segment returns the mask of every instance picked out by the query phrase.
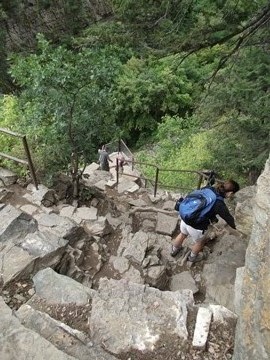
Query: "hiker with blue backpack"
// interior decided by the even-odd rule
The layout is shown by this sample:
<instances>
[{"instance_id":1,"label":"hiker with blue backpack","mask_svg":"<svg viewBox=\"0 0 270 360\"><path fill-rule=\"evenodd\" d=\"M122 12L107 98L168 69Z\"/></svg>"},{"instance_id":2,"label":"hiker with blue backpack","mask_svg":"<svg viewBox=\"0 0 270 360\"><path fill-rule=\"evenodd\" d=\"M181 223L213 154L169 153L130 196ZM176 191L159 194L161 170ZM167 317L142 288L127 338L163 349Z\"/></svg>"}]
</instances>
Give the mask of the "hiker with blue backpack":
<instances>
[{"instance_id":1,"label":"hiker with blue backpack","mask_svg":"<svg viewBox=\"0 0 270 360\"><path fill-rule=\"evenodd\" d=\"M219 215L228 225L234 229L236 229L234 218L230 213L224 201L224 200L233 196L240 188L238 183L233 180L228 180L223 183L220 183L215 186L208 186L190 193L179 203L179 214L181 218L180 227L180 234L175 239L172 246L171 255L173 258L183 250L182 244L189 234L194 242L187 260L193 263L203 260L203 254L199 254L202 250L206 242L208 226L212 223L218 221L216 216Z\"/></svg>"}]
</instances>

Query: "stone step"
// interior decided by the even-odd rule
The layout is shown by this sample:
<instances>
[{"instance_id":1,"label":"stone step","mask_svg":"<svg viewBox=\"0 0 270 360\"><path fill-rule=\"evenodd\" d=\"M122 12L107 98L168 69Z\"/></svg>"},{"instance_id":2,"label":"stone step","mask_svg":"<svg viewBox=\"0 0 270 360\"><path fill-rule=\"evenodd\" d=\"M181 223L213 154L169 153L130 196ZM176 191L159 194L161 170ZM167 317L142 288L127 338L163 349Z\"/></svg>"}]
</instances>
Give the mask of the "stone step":
<instances>
[{"instance_id":1,"label":"stone step","mask_svg":"<svg viewBox=\"0 0 270 360\"><path fill-rule=\"evenodd\" d=\"M94 345L87 334L81 331L74 329L60 321L53 318L44 312L33 309L30 305L25 304L18 309L16 315L21 322L29 329L33 330L61 351L80 360L112 360L117 358L105 352L100 346Z\"/></svg>"},{"instance_id":2,"label":"stone step","mask_svg":"<svg viewBox=\"0 0 270 360\"><path fill-rule=\"evenodd\" d=\"M0 326L0 359L7 360L21 359L44 360L52 359L63 360L76 360L76 358L65 353L60 350L47 340L34 331L22 325L21 321L11 309L5 304L4 300L0 296L0 319L1 317Z\"/></svg>"}]
</instances>

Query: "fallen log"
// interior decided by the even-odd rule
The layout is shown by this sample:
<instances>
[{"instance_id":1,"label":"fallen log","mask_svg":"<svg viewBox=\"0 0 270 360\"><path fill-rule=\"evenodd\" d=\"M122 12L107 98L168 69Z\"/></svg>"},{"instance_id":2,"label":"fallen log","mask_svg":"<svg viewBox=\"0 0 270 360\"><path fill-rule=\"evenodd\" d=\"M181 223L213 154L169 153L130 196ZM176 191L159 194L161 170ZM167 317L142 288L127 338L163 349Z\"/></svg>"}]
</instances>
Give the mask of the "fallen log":
<instances>
[{"instance_id":1,"label":"fallen log","mask_svg":"<svg viewBox=\"0 0 270 360\"><path fill-rule=\"evenodd\" d=\"M178 215L176 214L178 213L174 210L165 210L153 207L134 207L134 208L130 210L130 214L133 214L137 212L158 212L174 216Z\"/></svg>"}]
</instances>

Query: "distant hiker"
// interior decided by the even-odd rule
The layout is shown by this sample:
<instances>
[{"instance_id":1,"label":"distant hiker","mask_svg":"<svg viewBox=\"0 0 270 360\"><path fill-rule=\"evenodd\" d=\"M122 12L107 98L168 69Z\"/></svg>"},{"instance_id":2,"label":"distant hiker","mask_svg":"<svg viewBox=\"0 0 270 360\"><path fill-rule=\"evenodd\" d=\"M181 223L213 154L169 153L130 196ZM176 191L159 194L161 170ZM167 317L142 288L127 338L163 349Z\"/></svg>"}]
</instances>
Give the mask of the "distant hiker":
<instances>
[{"instance_id":1,"label":"distant hiker","mask_svg":"<svg viewBox=\"0 0 270 360\"><path fill-rule=\"evenodd\" d=\"M204 184L205 182L204 186L213 186L215 183L217 175L213 170L203 170L202 172L205 178L204 181Z\"/></svg>"},{"instance_id":2,"label":"distant hiker","mask_svg":"<svg viewBox=\"0 0 270 360\"><path fill-rule=\"evenodd\" d=\"M99 156L99 158L100 170L109 171L110 171L109 162L113 162L110 158L109 156L107 147L104 145L101 147L103 148L98 150Z\"/></svg>"},{"instance_id":3,"label":"distant hiker","mask_svg":"<svg viewBox=\"0 0 270 360\"><path fill-rule=\"evenodd\" d=\"M117 156L117 158L119 170L120 173L123 173L124 167L124 166L126 163L125 157L124 156L122 152L119 152Z\"/></svg>"},{"instance_id":4,"label":"distant hiker","mask_svg":"<svg viewBox=\"0 0 270 360\"><path fill-rule=\"evenodd\" d=\"M195 243L191 248L191 252L187 260L194 263L203 259L203 254L198 254L203 248L206 242L207 235L206 231L211 222L217 222L216 214L218 215L227 222L228 225L234 229L236 229L234 218L230 213L224 201L224 198L229 198L240 189L239 184L233 180L228 180L223 183L219 183L215 187L209 186L193 192L187 195L185 199L181 203L179 207L179 213L181 218L180 229L180 234L175 239L172 246L171 256L175 257L183 249L182 244L189 234ZM195 203L197 208L191 215L191 209Z\"/></svg>"}]
</instances>

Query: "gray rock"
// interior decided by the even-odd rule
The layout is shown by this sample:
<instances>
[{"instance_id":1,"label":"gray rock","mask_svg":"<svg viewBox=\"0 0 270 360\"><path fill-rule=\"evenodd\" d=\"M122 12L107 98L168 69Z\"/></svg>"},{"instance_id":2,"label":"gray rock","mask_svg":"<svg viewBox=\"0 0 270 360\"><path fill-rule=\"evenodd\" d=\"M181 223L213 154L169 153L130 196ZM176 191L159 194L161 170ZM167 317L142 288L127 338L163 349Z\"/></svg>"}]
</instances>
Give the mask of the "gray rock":
<instances>
[{"instance_id":1,"label":"gray rock","mask_svg":"<svg viewBox=\"0 0 270 360\"><path fill-rule=\"evenodd\" d=\"M117 271L121 274L125 273L129 268L130 267L130 263L129 262L126 258L120 257L111 256L110 261L112 264L115 270Z\"/></svg>"},{"instance_id":2,"label":"gray rock","mask_svg":"<svg viewBox=\"0 0 270 360\"><path fill-rule=\"evenodd\" d=\"M79 224L86 220L94 221L97 220L97 209L94 207L81 207L77 208L73 215L73 219Z\"/></svg>"},{"instance_id":3,"label":"gray rock","mask_svg":"<svg viewBox=\"0 0 270 360\"><path fill-rule=\"evenodd\" d=\"M41 184L40 183L37 190L33 184L28 184L27 189L30 193L31 194L26 194L25 198L32 203L33 203L39 206L42 205L46 207L49 207L54 205L57 203L57 199L55 191L51 189L49 189L45 186Z\"/></svg>"},{"instance_id":4,"label":"gray rock","mask_svg":"<svg viewBox=\"0 0 270 360\"><path fill-rule=\"evenodd\" d=\"M190 272L189 271L185 271L178 274L172 276L170 286L170 290L172 291L176 291L180 290L187 289L191 290L193 294L197 293L199 290Z\"/></svg>"},{"instance_id":5,"label":"gray rock","mask_svg":"<svg viewBox=\"0 0 270 360\"><path fill-rule=\"evenodd\" d=\"M207 339L208 337L212 314L211 310L207 309L208 308L199 307L197 315L196 320L195 328L192 343L193 347L197 349L201 349L201 350L205 348Z\"/></svg>"},{"instance_id":6,"label":"gray rock","mask_svg":"<svg viewBox=\"0 0 270 360\"><path fill-rule=\"evenodd\" d=\"M126 272L122 274L122 278L129 281L133 283L142 284L146 283L145 282L144 279L141 275L139 270L137 270L132 264Z\"/></svg>"},{"instance_id":7,"label":"gray rock","mask_svg":"<svg viewBox=\"0 0 270 360\"><path fill-rule=\"evenodd\" d=\"M140 207L148 206L147 205L147 204L144 200L140 199L130 199L132 200L128 200L128 203L133 206Z\"/></svg>"},{"instance_id":8,"label":"gray rock","mask_svg":"<svg viewBox=\"0 0 270 360\"><path fill-rule=\"evenodd\" d=\"M6 186L6 187L16 183L18 178L18 177L15 173L10 170L0 167L0 187L2 186Z\"/></svg>"},{"instance_id":9,"label":"gray rock","mask_svg":"<svg viewBox=\"0 0 270 360\"><path fill-rule=\"evenodd\" d=\"M155 287L163 291L166 287L168 282L168 277L166 269L167 268L163 265L159 265L155 266L152 266L144 270L145 282L151 286Z\"/></svg>"},{"instance_id":10,"label":"gray rock","mask_svg":"<svg viewBox=\"0 0 270 360\"><path fill-rule=\"evenodd\" d=\"M176 201L170 200L166 200L168 201L164 201L166 202L164 203L162 208L165 210L174 210L175 202Z\"/></svg>"},{"instance_id":11,"label":"gray rock","mask_svg":"<svg viewBox=\"0 0 270 360\"><path fill-rule=\"evenodd\" d=\"M20 207L20 210L32 216L37 212L38 212L39 208L36 206L29 204L25 205L24 205Z\"/></svg>"},{"instance_id":12,"label":"gray rock","mask_svg":"<svg viewBox=\"0 0 270 360\"><path fill-rule=\"evenodd\" d=\"M15 278L25 277L35 273L40 269L46 266L55 266L60 261L68 241L49 233L34 232L19 240L17 239L17 244L10 242L0 251L0 264L2 271L2 278L5 285L7 283Z\"/></svg>"},{"instance_id":13,"label":"gray rock","mask_svg":"<svg viewBox=\"0 0 270 360\"><path fill-rule=\"evenodd\" d=\"M13 315L11 309L6 305L0 296L0 319L1 317L0 326L0 358L4 360L24 359L41 360L55 359L62 360L75 360L75 358L64 353L59 350L48 341L35 332L24 327L21 323L18 318Z\"/></svg>"},{"instance_id":14,"label":"gray rock","mask_svg":"<svg viewBox=\"0 0 270 360\"><path fill-rule=\"evenodd\" d=\"M0 203L3 202L7 201L12 195L13 193L13 191L11 191L5 188L1 188L1 179L0 182Z\"/></svg>"},{"instance_id":15,"label":"gray rock","mask_svg":"<svg viewBox=\"0 0 270 360\"><path fill-rule=\"evenodd\" d=\"M226 324L230 323L232 326L232 324L235 326L237 320L237 316L236 314L225 307L220 305L215 305L211 304L207 307L212 311L213 316L212 319L212 323L217 324L221 324L226 323Z\"/></svg>"},{"instance_id":16,"label":"gray rock","mask_svg":"<svg viewBox=\"0 0 270 360\"><path fill-rule=\"evenodd\" d=\"M133 179L129 179L122 177L121 177L117 186L117 190L119 194L122 194L126 192L126 191L130 191L133 192L138 190L139 189L138 185L134 183L135 182L131 180ZM134 185L137 188L135 189L134 190Z\"/></svg>"},{"instance_id":17,"label":"gray rock","mask_svg":"<svg viewBox=\"0 0 270 360\"><path fill-rule=\"evenodd\" d=\"M245 268L244 266L236 269L236 276L234 286L234 311L236 314L240 314L241 310L241 304L242 292L243 280Z\"/></svg>"},{"instance_id":18,"label":"gray rock","mask_svg":"<svg viewBox=\"0 0 270 360\"><path fill-rule=\"evenodd\" d=\"M162 234L171 236L175 231L177 227L178 223L178 218L166 215L162 213L158 213L157 219L156 232Z\"/></svg>"},{"instance_id":19,"label":"gray rock","mask_svg":"<svg viewBox=\"0 0 270 360\"><path fill-rule=\"evenodd\" d=\"M243 233L249 238L251 234L252 230L253 222L253 200L255 196L256 191L256 187L254 186L249 186L239 191L236 196L237 202L235 210L235 217L237 225L237 229L241 231Z\"/></svg>"},{"instance_id":20,"label":"gray rock","mask_svg":"<svg viewBox=\"0 0 270 360\"><path fill-rule=\"evenodd\" d=\"M90 175L94 172L92 171L95 171L99 169L99 164L98 164L94 162L89 165L87 166L86 167L84 171L84 175Z\"/></svg>"},{"instance_id":21,"label":"gray rock","mask_svg":"<svg viewBox=\"0 0 270 360\"><path fill-rule=\"evenodd\" d=\"M1 279L4 285L10 281L25 274L28 275L34 271L34 258L29 253L13 243L10 242L1 249L0 266L2 270L2 274Z\"/></svg>"},{"instance_id":22,"label":"gray rock","mask_svg":"<svg viewBox=\"0 0 270 360\"><path fill-rule=\"evenodd\" d=\"M156 344L162 335L166 334L167 337L173 334L179 335L179 348L183 345L188 336L187 327L187 304L193 303L193 298L190 291L178 292L163 292L157 289L141 285L128 282L124 280L112 280L102 279L98 291L94 297L92 303L92 308L90 320L90 328L93 339L97 342L104 345L105 349L115 354L119 354L134 349L149 351L153 350Z\"/></svg>"},{"instance_id":23,"label":"gray rock","mask_svg":"<svg viewBox=\"0 0 270 360\"><path fill-rule=\"evenodd\" d=\"M62 237L66 239L74 238L75 235L78 229L78 225L75 222L68 218L64 217L62 217L54 213L50 213L52 214L39 214L35 216L35 218L38 222L38 226L40 231L49 231L60 237Z\"/></svg>"},{"instance_id":24,"label":"gray rock","mask_svg":"<svg viewBox=\"0 0 270 360\"><path fill-rule=\"evenodd\" d=\"M37 230L37 223L30 215L26 214L10 205L7 205L0 210L1 221L0 226L0 242L3 242L12 238L15 240L16 238L25 236L28 232L29 233L33 232Z\"/></svg>"},{"instance_id":25,"label":"gray rock","mask_svg":"<svg viewBox=\"0 0 270 360\"><path fill-rule=\"evenodd\" d=\"M87 233L94 236L102 236L110 234L112 231L112 227L109 223L106 217L99 217L95 220L85 220L84 223L84 228Z\"/></svg>"},{"instance_id":26,"label":"gray rock","mask_svg":"<svg viewBox=\"0 0 270 360\"><path fill-rule=\"evenodd\" d=\"M141 265L144 259L148 246L148 236L145 232L140 231L134 234L135 235L130 234L130 240L128 243L126 248L123 253L123 257L125 257L131 261L139 265Z\"/></svg>"},{"instance_id":27,"label":"gray rock","mask_svg":"<svg viewBox=\"0 0 270 360\"><path fill-rule=\"evenodd\" d=\"M115 359L113 356L108 354L99 346L94 345L84 333L73 329L63 323L52 318L48 315L34 309L28 305L22 305L16 313L16 315L25 326L39 334L45 339L52 343L55 347L69 355L73 356L77 359L82 360L110 360Z\"/></svg>"},{"instance_id":28,"label":"gray rock","mask_svg":"<svg viewBox=\"0 0 270 360\"><path fill-rule=\"evenodd\" d=\"M254 220L252 232L246 254L245 269L243 273L242 292L239 302L239 317L237 325L234 353L233 360L240 360L250 359L259 360L270 359L269 312L270 295L269 290L269 277L270 259L269 255L270 233L270 158L266 163L264 171L259 178L257 182L257 191L254 203L253 214Z\"/></svg>"},{"instance_id":29,"label":"gray rock","mask_svg":"<svg viewBox=\"0 0 270 360\"><path fill-rule=\"evenodd\" d=\"M89 288L84 286L76 281L70 278L63 275L59 275L50 268L45 269L40 271L33 277L34 286L35 286L36 295L46 300L50 303L66 304L71 303L75 304L80 305L88 304L93 295L94 295L95 291Z\"/></svg>"},{"instance_id":30,"label":"gray rock","mask_svg":"<svg viewBox=\"0 0 270 360\"><path fill-rule=\"evenodd\" d=\"M209 258L203 268L202 277L206 287L206 301L211 303L212 302L222 305L234 312L234 283L236 275L236 269L244 265L245 260L246 244L244 240L229 234L225 233L219 240L214 249L213 253L210 254Z\"/></svg>"}]
</instances>

